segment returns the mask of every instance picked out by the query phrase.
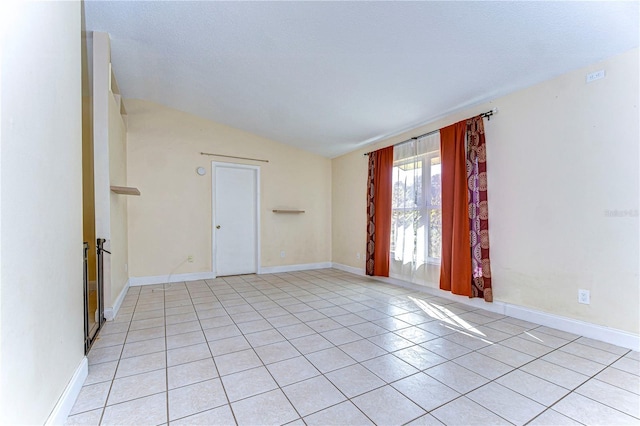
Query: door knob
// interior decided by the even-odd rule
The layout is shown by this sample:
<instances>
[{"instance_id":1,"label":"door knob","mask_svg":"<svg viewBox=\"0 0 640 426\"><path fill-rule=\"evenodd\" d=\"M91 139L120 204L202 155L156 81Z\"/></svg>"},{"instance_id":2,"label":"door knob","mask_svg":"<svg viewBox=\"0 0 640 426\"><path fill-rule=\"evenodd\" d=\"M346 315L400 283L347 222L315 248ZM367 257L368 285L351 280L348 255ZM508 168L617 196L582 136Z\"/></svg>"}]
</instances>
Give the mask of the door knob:
<instances>
[{"instance_id":1,"label":"door knob","mask_svg":"<svg viewBox=\"0 0 640 426\"><path fill-rule=\"evenodd\" d=\"M216 229L220 229L221 227L222 226L218 225L217 224Z\"/></svg>"}]
</instances>

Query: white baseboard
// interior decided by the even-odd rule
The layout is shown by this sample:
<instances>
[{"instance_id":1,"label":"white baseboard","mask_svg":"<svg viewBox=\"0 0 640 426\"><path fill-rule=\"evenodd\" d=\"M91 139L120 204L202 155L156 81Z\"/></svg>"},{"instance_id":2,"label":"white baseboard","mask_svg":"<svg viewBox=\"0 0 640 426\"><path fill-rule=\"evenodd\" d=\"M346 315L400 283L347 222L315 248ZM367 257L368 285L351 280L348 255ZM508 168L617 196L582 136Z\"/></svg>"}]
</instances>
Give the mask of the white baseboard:
<instances>
[{"instance_id":1,"label":"white baseboard","mask_svg":"<svg viewBox=\"0 0 640 426\"><path fill-rule=\"evenodd\" d=\"M411 289L458 302L467 305L541 325L608 343L637 351L640 351L640 336L632 333L559 315L548 313L534 309L499 301L488 303L481 299L455 295L449 292L438 289L411 283L396 278L378 277L368 277L374 280ZM334 263L333 268L341 270L362 276L366 276L363 269L356 268L340 264Z\"/></svg>"},{"instance_id":2,"label":"white baseboard","mask_svg":"<svg viewBox=\"0 0 640 426\"><path fill-rule=\"evenodd\" d=\"M116 317L118 312L130 286L130 279L128 279L120 293L116 299L113 307L109 307L105 308L104 312L104 316L107 321L112 321Z\"/></svg>"},{"instance_id":3,"label":"white baseboard","mask_svg":"<svg viewBox=\"0 0 640 426\"><path fill-rule=\"evenodd\" d=\"M259 268L258 274L264 274L279 273L300 271L322 269L333 267L331 262L321 262L319 263L304 264L288 265L281 266L263 267Z\"/></svg>"},{"instance_id":4,"label":"white baseboard","mask_svg":"<svg viewBox=\"0 0 640 426\"><path fill-rule=\"evenodd\" d=\"M640 352L640 336L625 331L604 326L540 311L516 305L500 302L504 307L504 314L516 318L586 337L630 349Z\"/></svg>"},{"instance_id":5,"label":"white baseboard","mask_svg":"<svg viewBox=\"0 0 640 426\"><path fill-rule=\"evenodd\" d=\"M213 272L199 272L193 273L176 274L156 276L132 277L129 280L130 286L140 286L158 284L170 283L199 280L216 278L215 277Z\"/></svg>"},{"instance_id":6,"label":"white baseboard","mask_svg":"<svg viewBox=\"0 0 640 426\"><path fill-rule=\"evenodd\" d=\"M53 409L45 423L45 425L61 425L65 424L67 418L79 394L88 374L88 360L86 356L82 358L80 363L59 399Z\"/></svg>"},{"instance_id":7,"label":"white baseboard","mask_svg":"<svg viewBox=\"0 0 640 426\"><path fill-rule=\"evenodd\" d=\"M365 276L366 276L364 268L358 268L345 265L337 263L332 263L331 267L340 270L351 273L356 275Z\"/></svg>"}]
</instances>

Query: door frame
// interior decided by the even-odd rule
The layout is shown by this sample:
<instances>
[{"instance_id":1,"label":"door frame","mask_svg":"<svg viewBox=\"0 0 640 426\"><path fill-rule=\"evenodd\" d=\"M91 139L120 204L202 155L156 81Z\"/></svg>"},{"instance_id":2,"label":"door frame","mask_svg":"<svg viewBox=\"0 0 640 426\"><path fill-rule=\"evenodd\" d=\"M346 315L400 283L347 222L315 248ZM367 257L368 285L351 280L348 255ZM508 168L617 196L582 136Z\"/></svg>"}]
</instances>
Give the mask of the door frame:
<instances>
[{"instance_id":1,"label":"door frame","mask_svg":"<svg viewBox=\"0 0 640 426\"><path fill-rule=\"evenodd\" d=\"M212 268L213 278L217 278L217 242L215 230L216 218L216 168L226 168L247 169L254 170L256 179L255 202L256 236L255 234L256 254L256 274L260 273L261 267L260 258L261 260L260 246L260 194L260 167L258 166L235 163L212 161L211 174L211 204L212 208L211 229L212 257Z\"/></svg>"}]
</instances>

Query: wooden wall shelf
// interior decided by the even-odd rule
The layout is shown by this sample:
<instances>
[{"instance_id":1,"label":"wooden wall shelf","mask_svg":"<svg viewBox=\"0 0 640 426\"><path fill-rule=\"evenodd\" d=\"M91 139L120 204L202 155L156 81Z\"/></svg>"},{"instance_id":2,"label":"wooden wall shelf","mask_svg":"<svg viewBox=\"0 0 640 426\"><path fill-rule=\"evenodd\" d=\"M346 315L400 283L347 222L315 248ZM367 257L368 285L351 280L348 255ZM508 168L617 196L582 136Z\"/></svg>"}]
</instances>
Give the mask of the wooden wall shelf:
<instances>
[{"instance_id":1,"label":"wooden wall shelf","mask_svg":"<svg viewBox=\"0 0 640 426\"><path fill-rule=\"evenodd\" d=\"M111 191L117 194L130 195L140 196L140 192L137 188L133 187L115 186L110 186Z\"/></svg>"},{"instance_id":2,"label":"wooden wall shelf","mask_svg":"<svg viewBox=\"0 0 640 426\"><path fill-rule=\"evenodd\" d=\"M305 213L305 211L304 210L290 209L274 209L273 212L276 213L294 214Z\"/></svg>"}]
</instances>

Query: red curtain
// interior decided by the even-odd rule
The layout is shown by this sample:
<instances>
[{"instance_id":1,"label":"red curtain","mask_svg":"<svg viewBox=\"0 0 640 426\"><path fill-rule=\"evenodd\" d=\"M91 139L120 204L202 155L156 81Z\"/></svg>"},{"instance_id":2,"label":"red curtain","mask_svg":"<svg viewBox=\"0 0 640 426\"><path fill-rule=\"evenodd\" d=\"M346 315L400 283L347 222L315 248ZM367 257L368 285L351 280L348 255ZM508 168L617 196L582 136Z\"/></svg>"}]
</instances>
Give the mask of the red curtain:
<instances>
[{"instance_id":1,"label":"red curtain","mask_svg":"<svg viewBox=\"0 0 640 426\"><path fill-rule=\"evenodd\" d=\"M468 197L465 144L466 120L440 129L441 145L441 159L442 221L442 246L440 284L441 289L460 295L472 296L471 287L472 278L468 204Z\"/></svg>"},{"instance_id":2,"label":"red curtain","mask_svg":"<svg viewBox=\"0 0 640 426\"><path fill-rule=\"evenodd\" d=\"M367 246L366 269L367 275L371 275L389 277L389 271L391 227L392 175L393 163L393 146L392 146L369 153L369 165L367 195L367 214L368 218L367 229Z\"/></svg>"}]
</instances>

